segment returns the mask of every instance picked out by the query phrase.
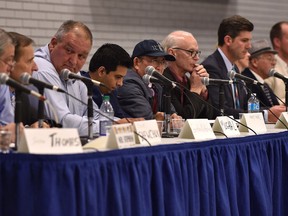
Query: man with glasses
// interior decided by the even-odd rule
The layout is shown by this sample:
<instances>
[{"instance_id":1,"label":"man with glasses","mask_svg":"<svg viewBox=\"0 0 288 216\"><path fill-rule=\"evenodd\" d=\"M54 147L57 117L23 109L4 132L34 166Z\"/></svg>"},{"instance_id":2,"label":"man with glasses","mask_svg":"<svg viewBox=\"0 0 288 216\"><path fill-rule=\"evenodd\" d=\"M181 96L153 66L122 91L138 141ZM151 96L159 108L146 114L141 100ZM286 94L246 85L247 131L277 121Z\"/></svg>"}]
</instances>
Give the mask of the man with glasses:
<instances>
[{"instance_id":1,"label":"man with glasses","mask_svg":"<svg viewBox=\"0 0 288 216\"><path fill-rule=\"evenodd\" d=\"M164 52L164 51L160 44L154 40L143 40L136 45L133 51L132 57L133 65L133 70L128 70L127 74L124 78L123 86L119 88L118 92L118 96L119 102L122 108L130 117L137 118L142 117L146 119L146 120L155 118L158 120L163 120L164 118L162 98L162 85L152 84L147 85L142 78L145 74L145 70L147 66L153 66L159 73L163 73L164 70L167 64L166 61L173 61L176 59L174 57ZM177 114L172 112L171 118L180 118Z\"/></svg>"},{"instance_id":2,"label":"man with glasses","mask_svg":"<svg viewBox=\"0 0 288 216\"><path fill-rule=\"evenodd\" d=\"M250 21L243 17L235 15L224 19L223 19L218 29L218 47L216 51L205 59L202 64L207 70L209 74L210 78L228 80L228 72L232 70L235 66L235 63L237 60L245 58L246 55L251 46L252 33L254 26ZM224 108L224 114L228 115L232 115L236 118L239 118L239 113L243 113L246 108L247 110L247 95L246 90L241 81L241 84L225 85L221 86L223 90L225 99L223 106ZM223 107L219 103L219 99L220 85L209 85L208 88L211 101L214 106L218 108ZM221 114L219 109L213 117L216 117Z\"/></svg>"},{"instance_id":3,"label":"man with glasses","mask_svg":"<svg viewBox=\"0 0 288 216\"><path fill-rule=\"evenodd\" d=\"M207 77L209 76L205 68L201 65L197 63L199 61L199 57L201 53L199 49L197 41L191 33L184 31L174 31L167 36L163 41L162 44L166 52L175 57L176 61L168 63L168 67L165 69L164 74L167 78L179 84L180 88L174 88L171 92L171 101L174 106L177 113L186 119L197 118L211 118L213 115L213 111L209 105L204 101L208 100L208 94L206 86L202 84L201 77ZM187 75L188 72L189 78Z\"/></svg>"},{"instance_id":4,"label":"man with glasses","mask_svg":"<svg viewBox=\"0 0 288 216\"><path fill-rule=\"evenodd\" d=\"M249 62L249 67L245 69L242 74L257 81L264 85L259 85L247 84L247 86L254 94L255 92L257 97L260 101L260 106L261 110L265 113L264 117L267 116L269 122L276 122L278 119L266 109L270 109L279 119L279 117L283 111L284 113L286 108L284 105L280 105L272 90L268 85L264 83L264 79L268 78L270 70L275 67L276 63L275 55L277 52L270 47L268 41L264 40L259 40L252 42L252 46L249 51L250 55Z\"/></svg>"}]
</instances>

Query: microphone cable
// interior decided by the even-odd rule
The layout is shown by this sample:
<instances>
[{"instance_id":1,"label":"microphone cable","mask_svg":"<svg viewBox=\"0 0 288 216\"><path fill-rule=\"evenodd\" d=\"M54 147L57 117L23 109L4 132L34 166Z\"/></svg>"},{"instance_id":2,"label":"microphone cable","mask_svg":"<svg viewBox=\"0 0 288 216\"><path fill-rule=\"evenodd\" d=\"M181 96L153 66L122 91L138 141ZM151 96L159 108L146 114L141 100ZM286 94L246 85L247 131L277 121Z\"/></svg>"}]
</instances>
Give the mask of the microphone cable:
<instances>
[{"instance_id":1,"label":"microphone cable","mask_svg":"<svg viewBox=\"0 0 288 216\"><path fill-rule=\"evenodd\" d=\"M282 123L287 130L288 130L288 128L282 120L279 119L281 118L278 118L276 114L271 110L271 107L267 109L280 123L281 121L281 125ZM236 82L239 84L245 87L249 94L251 95L253 93L251 89L245 84L242 82ZM265 103L264 105L264 102L257 97L257 94L256 97L259 101L262 106L267 107ZM283 102L280 98L279 100L282 102ZM276 97L277 98L278 98L274 93L273 93Z\"/></svg>"},{"instance_id":2,"label":"microphone cable","mask_svg":"<svg viewBox=\"0 0 288 216\"><path fill-rule=\"evenodd\" d=\"M108 116L101 111L100 109L95 109L93 106L93 110L95 111L102 116L103 116L108 119L112 121L112 122L116 124L121 124L119 123L109 116ZM64 93L66 94L82 104L83 105L87 106L85 107L88 107L87 103L84 102L73 95L72 95L67 92ZM149 146L152 146L150 142L143 136L134 130L133 133L137 135L143 139L147 142ZM124 118L126 119L128 123L132 123L128 118ZM89 108L85 109L87 110Z\"/></svg>"},{"instance_id":3,"label":"microphone cable","mask_svg":"<svg viewBox=\"0 0 288 216\"><path fill-rule=\"evenodd\" d=\"M207 105L209 106L218 112L232 120L241 125L252 131L255 135L258 135L253 129L244 124L239 121L238 121L230 116L223 112L219 109L205 100L199 95L197 93L195 94L198 99L199 99ZM185 89L190 92L190 90L181 84L177 82L176 81L176 85L177 85ZM188 101L192 104L191 100ZM195 116L194 117L195 119Z\"/></svg>"}]
</instances>

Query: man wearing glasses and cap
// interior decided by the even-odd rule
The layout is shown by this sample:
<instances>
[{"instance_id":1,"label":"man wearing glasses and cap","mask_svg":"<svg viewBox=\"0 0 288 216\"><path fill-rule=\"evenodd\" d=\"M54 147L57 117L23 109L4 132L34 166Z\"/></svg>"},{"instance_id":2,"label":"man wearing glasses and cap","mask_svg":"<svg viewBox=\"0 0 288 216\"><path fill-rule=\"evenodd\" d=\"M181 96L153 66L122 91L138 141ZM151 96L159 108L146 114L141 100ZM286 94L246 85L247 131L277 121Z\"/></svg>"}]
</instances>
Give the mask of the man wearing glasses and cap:
<instances>
[{"instance_id":1,"label":"man wearing glasses and cap","mask_svg":"<svg viewBox=\"0 0 288 216\"><path fill-rule=\"evenodd\" d=\"M253 42L252 41L252 46L249 50L250 55L249 62L249 67L245 69L242 73L244 75L260 82L262 85L247 84L247 87L252 91L250 92L256 93L257 98L260 100L260 108L264 113L264 117L266 116L265 120L267 121L267 116L269 122L276 122L277 118L266 109L270 109L279 119L280 114L285 111L286 107L284 105L280 105L276 97L271 89L268 85L264 83L264 79L268 78L270 70L275 67L276 62L275 55L277 52L271 48L267 40L258 40Z\"/></svg>"},{"instance_id":2,"label":"man wearing glasses and cap","mask_svg":"<svg viewBox=\"0 0 288 216\"><path fill-rule=\"evenodd\" d=\"M143 40L136 45L133 51L132 57L133 65L132 70L128 70L127 74L124 78L123 86L119 88L118 92L118 96L119 102L122 108L130 117L137 118L142 117L147 120L156 118L158 120L163 120L164 118L162 98L162 89L161 85L153 84L146 84L142 78L146 74L145 70L147 66L153 66L159 73L163 73L164 70L167 64L166 61L175 61L174 57L164 52L164 51L160 44L154 40ZM173 118L181 118L175 113L170 116Z\"/></svg>"}]
</instances>

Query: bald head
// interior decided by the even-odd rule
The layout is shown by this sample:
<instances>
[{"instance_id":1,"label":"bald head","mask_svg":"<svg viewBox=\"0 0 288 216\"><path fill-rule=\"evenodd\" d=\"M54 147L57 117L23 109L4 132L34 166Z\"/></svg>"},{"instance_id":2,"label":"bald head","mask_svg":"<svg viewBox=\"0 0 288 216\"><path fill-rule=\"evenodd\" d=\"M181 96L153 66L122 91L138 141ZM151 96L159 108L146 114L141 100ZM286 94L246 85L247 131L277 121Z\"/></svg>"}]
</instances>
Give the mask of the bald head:
<instances>
[{"instance_id":1,"label":"bald head","mask_svg":"<svg viewBox=\"0 0 288 216\"><path fill-rule=\"evenodd\" d=\"M167 52L168 49L172 47L183 47L183 46L186 42L187 41L194 41L196 44L197 42L193 35L189 32L184 31L180 30L179 30L171 32L162 42L162 45L165 51Z\"/></svg>"}]
</instances>

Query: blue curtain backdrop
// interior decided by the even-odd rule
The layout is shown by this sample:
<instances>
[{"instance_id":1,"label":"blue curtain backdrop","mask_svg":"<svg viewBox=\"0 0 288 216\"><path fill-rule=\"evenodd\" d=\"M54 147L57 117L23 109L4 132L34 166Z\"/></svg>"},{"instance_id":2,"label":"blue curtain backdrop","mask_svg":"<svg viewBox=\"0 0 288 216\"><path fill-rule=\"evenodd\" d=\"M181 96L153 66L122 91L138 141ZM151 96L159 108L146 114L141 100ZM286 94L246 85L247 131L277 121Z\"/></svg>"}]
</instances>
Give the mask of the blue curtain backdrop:
<instances>
[{"instance_id":1,"label":"blue curtain backdrop","mask_svg":"<svg viewBox=\"0 0 288 216\"><path fill-rule=\"evenodd\" d=\"M143 148L110 151L110 152L87 153L74 155L54 155L4 154L0 155L0 215L7 216L19 215L24 216L38 215L68 216L113 215L122 216L173 215L208 215L235 216L260 215L288 215L288 132L254 136L241 138L225 139L202 142L159 146Z\"/></svg>"}]
</instances>

